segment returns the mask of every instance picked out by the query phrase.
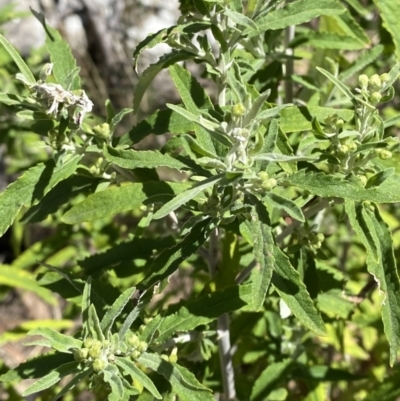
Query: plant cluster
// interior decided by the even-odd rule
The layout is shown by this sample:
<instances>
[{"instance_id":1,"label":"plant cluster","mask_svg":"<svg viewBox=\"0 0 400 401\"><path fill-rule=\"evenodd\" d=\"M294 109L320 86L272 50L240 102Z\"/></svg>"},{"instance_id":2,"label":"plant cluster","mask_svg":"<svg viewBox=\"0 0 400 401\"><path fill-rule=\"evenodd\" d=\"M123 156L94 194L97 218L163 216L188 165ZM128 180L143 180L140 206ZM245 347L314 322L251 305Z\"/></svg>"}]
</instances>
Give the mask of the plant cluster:
<instances>
[{"instance_id":1,"label":"plant cluster","mask_svg":"<svg viewBox=\"0 0 400 401\"><path fill-rule=\"evenodd\" d=\"M365 28L367 11L357 1L319 0L271 1L251 0L180 0L182 14L177 25L152 34L139 44L134 53L135 69L142 52L166 42L171 50L142 72L134 92L134 107L117 112L107 100L105 121L91 114L93 103L81 87L78 68L65 41L34 11L46 30L50 61L36 75L2 35L0 43L20 70L16 77L21 87L0 95L0 101L17 115L45 150L0 196L0 234L26 223L38 223L54 231L54 237L31 245L8 266L0 265L0 276L12 277L7 283L18 283L17 275L26 277L22 288L32 290L48 302L54 302L53 291L70 301L64 316L72 321L81 311L82 327L69 335L61 333L59 327L37 327L28 333L39 337L29 343L54 349L3 374L0 378L11 389L16 379L39 378L23 394L58 399L90 388L98 399L151 401L155 399L212 401L219 394L223 400L394 400L399 396L397 359L400 346L400 282L396 262L399 258L398 211L391 205L400 201L398 157L399 140L394 129L400 118L392 109L400 66L391 55L400 53L400 39L392 22L390 0L375 1L392 41L387 47L385 62L381 62L384 46L372 46ZM167 69L181 100L138 121L128 132L116 136L117 126L128 112L140 116L140 104L155 75ZM163 135L166 141L160 150L137 150L137 144L150 135ZM182 285L191 286L189 299L169 305L170 294L176 297ZM294 62L306 64L309 74L302 76L294 74ZM345 49L360 55L352 64L343 55ZM318 17L318 31L309 25ZM376 6L370 3L368 12L376 13ZM368 371L365 360L374 366Z\"/></svg>"}]
</instances>

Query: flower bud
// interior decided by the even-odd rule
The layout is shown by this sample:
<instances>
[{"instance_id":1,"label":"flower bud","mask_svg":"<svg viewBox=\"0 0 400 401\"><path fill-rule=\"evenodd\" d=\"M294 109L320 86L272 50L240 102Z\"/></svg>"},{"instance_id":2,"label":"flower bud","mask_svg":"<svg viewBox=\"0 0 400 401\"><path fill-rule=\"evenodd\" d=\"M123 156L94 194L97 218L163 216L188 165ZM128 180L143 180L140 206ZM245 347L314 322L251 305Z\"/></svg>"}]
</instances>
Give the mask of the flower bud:
<instances>
[{"instance_id":1,"label":"flower bud","mask_svg":"<svg viewBox=\"0 0 400 401\"><path fill-rule=\"evenodd\" d=\"M220 198L216 195L212 195L208 198L207 203L209 207L216 207L220 202Z\"/></svg>"},{"instance_id":2,"label":"flower bud","mask_svg":"<svg viewBox=\"0 0 400 401\"><path fill-rule=\"evenodd\" d=\"M264 190L269 191L273 189L273 188L277 186L277 180L273 178L270 178L262 183L262 185L261 185Z\"/></svg>"},{"instance_id":3,"label":"flower bud","mask_svg":"<svg viewBox=\"0 0 400 401\"><path fill-rule=\"evenodd\" d=\"M370 77L369 82L370 87L374 90L380 89L382 85L382 83L379 75L377 74L375 74Z\"/></svg>"},{"instance_id":4,"label":"flower bud","mask_svg":"<svg viewBox=\"0 0 400 401\"><path fill-rule=\"evenodd\" d=\"M389 79L389 75L388 73L384 73L380 75L380 79L382 83L386 83Z\"/></svg>"},{"instance_id":5,"label":"flower bud","mask_svg":"<svg viewBox=\"0 0 400 401\"><path fill-rule=\"evenodd\" d=\"M93 362L93 364L92 365L95 372L99 372L105 369L108 364L109 363L105 360L98 358L96 358Z\"/></svg>"},{"instance_id":6,"label":"flower bud","mask_svg":"<svg viewBox=\"0 0 400 401\"><path fill-rule=\"evenodd\" d=\"M84 342L84 346L87 348L91 348L94 342L94 339L90 337L89 337L85 339Z\"/></svg>"},{"instance_id":7,"label":"flower bud","mask_svg":"<svg viewBox=\"0 0 400 401\"><path fill-rule=\"evenodd\" d=\"M83 360L87 359L88 355L89 349L85 348L81 348L83 349L73 350L74 359L79 362L83 361Z\"/></svg>"},{"instance_id":8,"label":"flower bud","mask_svg":"<svg viewBox=\"0 0 400 401\"><path fill-rule=\"evenodd\" d=\"M94 341L92 346L89 351L89 356L92 358L98 358L101 354L102 348L102 344L101 342L96 340L97 341Z\"/></svg>"},{"instance_id":9,"label":"flower bud","mask_svg":"<svg viewBox=\"0 0 400 401\"><path fill-rule=\"evenodd\" d=\"M239 104L235 104L232 108L232 115L235 117L241 117L245 114L246 110L245 106L241 103L237 103Z\"/></svg>"},{"instance_id":10,"label":"flower bud","mask_svg":"<svg viewBox=\"0 0 400 401\"><path fill-rule=\"evenodd\" d=\"M53 64L51 63L46 63L42 68L39 74L39 77L40 81L46 81L47 77L52 74Z\"/></svg>"},{"instance_id":11,"label":"flower bud","mask_svg":"<svg viewBox=\"0 0 400 401\"><path fill-rule=\"evenodd\" d=\"M169 362L174 363L176 363L178 359L177 354L177 349L178 348L174 347L169 357Z\"/></svg>"},{"instance_id":12,"label":"flower bud","mask_svg":"<svg viewBox=\"0 0 400 401\"><path fill-rule=\"evenodd\" d=\"M137 348L140 353L141 351L141 353L146 351L148 347L148 346L147 342L143 341L140 341Z\"/></svg>"},{"instance_id":13,"label":"flower bud","mask_svg":"<svg viewBox=\"0 0 400 401\"><path fill-rule=\"evenodd\" d=\"M379 149L376 151L378 156L381 160L386 160L391 158L392 156L392 152L386 149Z\"/></svg>"},{"instance_id":14,"label":"flower bud","mask_svg":"<svg viewBox=\"0 0 400 401\"><path fill-rule=\"evenodd\" d=\"M337 147L337 151L338 155L340 155L344 156L348 154L349 152L349 147L346 145L340 145Z\"/></svg>"},{"instance_id":15,"label":"flower bud","mask_svg":"<svg viewBox=\"0 0 400 401\"><path fill-rule=\"evenodd\" d=\"M137 335L133 334L128 338L127 342L131 347L136 348L137 348L140 342L139 337Z\"/></svg>"},{"instance_id":16,"label":"flower bud","mask_svg":"<svg viewBox=\"0 0 400 401\"><path fill-rule=\"evenodd\" d=\"M336 121L336 124L335 124L337 128L342 128L344 125L344 120L340 118Z\"/></svg>"},{"instance_id":17,"label":"flower bud","mask_svg":"<svg viewBox=\"0 0 400 401\"><path fill-rule=\"evenodd\" d=\"M368 86L369 80L368 76L364 74L361 74L358 79L360 87L363 89L364 89Z\"/></svg>"},{"instance_id":18,"label":"flower bud","mask_svg":"<svg viewBox=\"0 0 400 401\"><path fill-rule=\"evenodd\" d=\"M264 181L268 179L269 177L268 173L264 171L260 171L257 175L262 181Z\"/></svg>"},{"instance_id":19,"label":"flower bud","mask_svg":"<svg viewBox=\"0 0 400 401\"><path fill-rule=\"evenodd\" d=\"M131 360L135 361L136 359L140 357L141 353L140 351L136 350L134 350L130 355Z\"/></svg>"},{"instance_id":20,"label":"flower bud","mask_svg":"<svg viewBox=\"0 0 400 401\"><path fill-rule=\"evenodd\" d=\"M365 187L365 184L366 186L368 180L366 176L364 175L360 175L357 177L363 187Z\"/></svg>"},{"instance_id":21,"label":"flower bud","mask_svg":"<svg viewBox=\"0 0 400 401\"><path fill-rule=\"evenodd\" d=\"M373 92L370 96L370 100L373 105L377 104L381 100L382 96L379 92Z\"/></svg>"}]
</instances>

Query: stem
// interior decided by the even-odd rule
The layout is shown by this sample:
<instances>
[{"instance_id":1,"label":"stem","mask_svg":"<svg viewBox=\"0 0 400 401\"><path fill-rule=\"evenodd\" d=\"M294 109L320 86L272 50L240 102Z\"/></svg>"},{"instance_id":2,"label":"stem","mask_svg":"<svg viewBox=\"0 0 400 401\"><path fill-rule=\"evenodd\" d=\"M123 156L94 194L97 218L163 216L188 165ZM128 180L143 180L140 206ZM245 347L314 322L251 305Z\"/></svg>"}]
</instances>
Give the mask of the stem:
<instances>
[{"instance_id":1,"label":"stem","mask_svg":"<svg viewBox=\"0 0 400 401\"><path fill-rule=\"evenodd\" d=\"M235 380L234 373L231 350L230 335L229 327L230 323L229 315L225 313L218 317L217 324L218 346L222 380L223 384L224 400L227 401L236 399ZM218 228L215 228L210 235L210 244L208 254L209 271L212 278L216 274L217 270L219 256L218 254L219 250L218 245L219 235Z\"/></svg>"},{"instance_id":2,"label":"stem","mask_svg":"<svg viewBox=\"0 0 400 401\"><path fill-rule=\"evenodd\" d=\"M294 39L295 33L295 25L285 28L285 37L284 41L285 49L285 54L290 57L286 61L284 74L285 78L284 82L285 102L288 103L293 103L293 82L291 78L294 72L294 68L293 49L288 47L289 43Z\"/></svg>"}]
</instances>

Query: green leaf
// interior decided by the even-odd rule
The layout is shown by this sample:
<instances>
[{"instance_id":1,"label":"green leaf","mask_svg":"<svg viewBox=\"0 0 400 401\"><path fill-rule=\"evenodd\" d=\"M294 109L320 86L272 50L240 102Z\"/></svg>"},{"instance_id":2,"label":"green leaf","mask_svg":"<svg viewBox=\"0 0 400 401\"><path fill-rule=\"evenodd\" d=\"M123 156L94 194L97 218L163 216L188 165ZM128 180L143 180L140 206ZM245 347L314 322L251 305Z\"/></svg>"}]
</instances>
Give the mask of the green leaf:
<instances>
[{"instance_id":1,"label":"green leaf","mask_svg":"<svg viewBox=\"0 0 400 401\"><path fill-rule=\"evenodd\" d=\"M71 72L76 69L76 61L72 54L69 46L62 38L59 32L55 29L47 25L44 15L31 9L33 14L43 26L46 33L46 46L50 54L51 61L53 64L53 68L52 72L58 83L68 90L75 90L80 89L80 78L76 73L71 82Z\"/></svg>"},{"instance_id":2,"label":"green leaf","mask_svg":"<svg viewBox=\"0 0 400 401\"><path fill-rule=\"evenodd\" d=\"M345 96L355 104L356 104L355 96L354 96L344 83L334 76L329 72L322 68L318 67L316 67L319 72L320 72L328 78Z\"/></svg>"},{"instance_id":3,"label":"green leaf","mask_svg":"<svg viewBox=\"0 0 400 401\"><path fill-rule=\"evenodd\" d=\"M304 222L305 218L302 210L298 207L296 203L289 199L280 195L276 194L272 192L267 192L263 199L264 202L271 206L282 210L286 212L290 216L299 221Z\"/></svg>"},{"instance_id":4,"label":"green leaf","mask_svg":"<svg viewBox=\"0 0 400 401\"><path fill-rule=\"evenodd\" d=\"M254 244L253 249L256 265L252 271L251 275L252 295L252 306L254 310L260 310L262 307L265 299L266 293L269 287L273 272L274 260L273 254L274 240L268 214L264 205L257 200L255 209L252 213L251 230Z\"/></svg>"},{"instance_id":5,"label":"green leaf","mask_svg":"<svg viewBox=\"0 0 400 401\"><path fill-rule=\"evenodd\" d=\"M349 121L353 118L354 114L352 110L328 108L329 107L310 106L306 107L302 106L286 107L281 112L280 127L284 133L312 130L312 121L314 117L319 121L324 121L324 119L330 115L336 114L345 121Z\"/></svg>"},{"instance_id":6,"label":"green leaf","mask_svg":"<svg viewBox=\"0 0 400 401\"><path fill-rule=\"evenodd\" d=\"M4 265L0 265L0 284L6 286L23 289L27 291L30 291L36 294L45 301L53 305L57 303L56 299L50 291L38 285L33 274L29 272L22 270L9 266Z\"/></svg>"},{"instance_id":7,"label":"green leaf","mask_svg":"<svg viewBox=\"0 0 400 401\"><path fill-rule=\"evenodd\" d=\"M124 291L107 311L101 321L100 325L102 332L106 335L110 331L113 324L115 320L120 314L123 310L126 305L131 298L136 289L135 286Z\"/></svg>"},{"instance_id":8,"label":"green leaf","mask_svg":"<svg viewBox=\"0 0 400 401\"><path fill-rule=\"evenodd\" d=\"M400 35L398 27L400 16L400 10L397 3L390 0L372 0L375 4L379 11L379 14L383 21L383 25L387 31L391 34L393 42L395 46L395 55L397 60L400 61Z\"/></svg>"},{"instance_id":9,"label":"green leaf","mask_svg":"<svg viewBox=\"0 0 400 401\"><path fill-rule=\"evenodd\" d=\"M164 217L189 201L195 197L200 193L222 179L225 175L221 174L219 175L213 176L202 181L198 184L194 186L190 189L182 192L164 205L153 215L153 219L156 220Z\"/></svg>"},{"instance_id":10,"label":"green leaf","mask_svg":"<svg viewBox=\"0 0 400 401\"><path fill-rule=\"evenodd\" d=\"M95 306L92 303L89 307L88 312L88 324L89 332L91 335L91 337L102 342L106 339L102 331L99 318L97 314Z\"/></svg>"},{"instance_id":11,"label":"green leaf","mask_svg":"<svg viewBox=\"0 0 400 401\"><path fill-rule=\"evenodd\" d=\"M113 134L117 126L121 121L124 117L126 115L132 112L134 110L129 108L124 108L115 115L112 118L110 122L110 130L111 134Z\"/></svg>"},{"instance_id":12,"label":"green leaf","mask_svg":"<svg viewBox=\"0 0 400 401\"><path fill-rule=\"evenodd\" d=\"M267 399L266 397L274 390L277 384L281 381L285 379L290 371L293 367L294 359L286 359L281 362L276 362L268 365L268 366L260 375L255 382L252 390L250 400L253 401L262 401Z\"/></svg>"},{"instance_id":13,"label":"green leaf","mask_svg":"<svg viewBox=\"0 0 400 401\"><path fill-rule=\"evenodd\" d=\"M89 367L80 372L76 375L69 381L67 385L66 385L54 396L53 401L55 401L59 399L64 396L67 392L74 388L76 385L82 381L93 372L93 368Z\"/></svg>"},{"instance_id":14,"label":"green leaf","mask_svg":"<svg viewBox=\"0 0 400 401\"><path fill-rule=\"evenodd\" d=\"M242 26L251 30L257 30L257 26L253 20L247 17L241 13L228 9L225 9L224 14L236 24L240 26Z\"/></svg>"},{"instance_id":15,"label":"green leaf","mask_svg":"<svg viewBox=\"0 0 400 401\"><path fill-rule=\"evenodd\" d=\"M158 110L149 117L143 120L133 127L129 133L123 135L118 142L118 147L125 145L135 144L141 141L142 139L151 134L156 135L163 135L168 132L172 134L183 134L195 130L195 124L189 121L178 113L166 108L165 110Z\"/></svg>"},{"instance_id":16,"label":"green leaf","mask_svg":"<svg viewBox=\"0 0 400 401\"><path fill-rule=\"evenodd\" d=\"M336 33L326 32L316 32L310 31L296 38L296 40L301 41L302 45L306 44L322 49L352 50L360 50L365 48L365 44L358 39L352 36L345 35L341 35Z\"/></svg>"},{"instance_id":17,"label":"green leaf","mask_svg":"<svg viewBox=\"0 0 400 401\"><path fill-rule=\"evenodd\" d=\"M273 250L273 256L275 261L274 272L272 278L272 284L282 299L288 306L292 312L300 321L304 325L309 329L318 335L323 336L327 335L324 323L311 298L304 283L301 279L299 273L291 264L288 257L276 245Z\"/></svg>"},{"instance_id":18,"label":"green leaf","mask_svg":"<svg viewBox=\"0 0 400 401\"><path fill-rule=\"evenodd\" d=\"M4 36L0 34L0 42L11 57L14 61L25 78L31 85L33 85L37 82L33 75L31 71L17 51L7 40Z\"/></svg>"},{"instance_id":19,"label":"green leaf","mask_svg":"<svg viewBox=\"0 0 400 401\"><path fill-rule=\"evenodd\" d=\"M382 382L374 384L374 387L368 393L364 400L365 401L392 401L397 399L400 395L400 388L398 384L400 380L400 372L398 368L397 368L394 373L385 378Z\"/></svg>"},{"instance_id":20,"label":"green leaf","mask_svg":"<svg viewBox=\"0 0 400 401\"><path fill-rule=\"evenodd\" d=\"M183 183L151 182L143 183L131 183L117 187L112 186L103 191L91 195L82 202L73 207L63 215L62 220L64 223L73 224L100 219L120 213L132 210L139 206L147 199L152 196L162 194L173 196L183 191L188 188L189 184Z\"/></svg>"},{"instance_id":21,"label":"green leaf","mask_svg":"<svg viewBox=\"0 0 400 401\"><path fill-rule=\"evenodd\" d=\"M316 158L312 156L289 156L277 153L267 153L263 154L258 154L252 157L255 161L259 161L280 162L286 162L284 163L293 162L304 161L315 160Z\"/></svg>"},{"instance_id":22,"label":"green leaf","mask_svg":"<svg viewBox=\"0 0 400 401\"><path fill-rule=\"evenodd\" d=\"M119 150L109 147L105 147L103 152L106 160L118 166L126 169L147 168L167 167L180 170L188 169L188 166L180 161L172 157L167 154L163 154L157 150L146 151L126 150Z\"/></svg>"},{"instance_id":23,"label":"green leaf","mask_svg":"<svg viewBox=\"0 0 400 401\"><path fill-rule=\"evenodd\" d=\"M332 368L328 366L324 365L318 365L310 366L299 364L297 364L298 368L297 368L292 371L292 375L297 378L305 380L313 380L334 382L335 381L352 381L356 380L365 379L365 377L355 375L345 370L341 369Z\"/></svg>"},{"instance_id":24,"label":"green leaf","mask_svg":"<svg viewBox=\"0 0 400 401\"><path fill-rule=\"evenodd\" d=\"M387 203L400 202L400 187L398 183L400 179L395 173L388 178L378 187L374 187L369 189L365 189L357 184L346 180L340 177L327 175L323 173L305 172L305 169L287 178L287 182L302 189L307 190L313 194L323 197L343 198L358 201L368 201L380 203Z\"/></svg>"},{"instance_id":25,"label":"green leaf","mask_svg":"<svg viewBox=\"0 0 400 401\"><path fill-rule=\"evenodd\" d=\"M388 168L375 174L369 178L365 187L367 189L380 186L383 182L395 173L395 168L391 167L393 168Z\"/></svg>"},{"instance_id":26,"label":"green leaf","mask_svg":"<svg viewBox=\"0 0 400 401\"><path fill-rule=\"evenodd\" d=\"M103 380L110 385L111 389L111 393L109 393L108 400L111 401L119 401L123 398L124 394L124 387L122 383L118 369L115 365L109 363L103 371L102 370L103 376Z\"/></svg>"},{"instance_id":27,"label":"green leaf","mask_svg":"<svg viewBox=\"0 0 400 401\"><path fill-rule=\"evenodd\" d=\"M46 345L41 341L41 345L52 348L60 352L66 352L70 353L70 349L74 348L78 349L82 347L82 341L66 335L62 334L55 330L51 328L47 327L41 327L29 331L28 335L30 336L39 335L44 337ZM36 342L34 341L29 343L33 345Z\"/></svg>"},{"instance_id":28,"label":"green leaf","mask_svg":"<svg viewBox=\"0 0 400 401\"><path fill-rule=\"evenodd\" d=\"M241 286L231 286L188 302L181 306L177 311L170 314L167 312L159 328L160 335L157 338L157 342L164 342L171 338L173 334L179 331L183 332L194 329L200 325L207 324L217 319L220 315L238 310L251 302L251 285L245 285Z\"/></svg>"},{"instance_id":29,"label":"green leaf","mask_svg":"<svg viewBox=\"0 0 400 401\"><path fill-rule=\"evenodd\" d=\"M46 389L52 386L58 382L61 378L66 376L70 374L78 373L79 371L78 367L79 363L77 362L70 362L72 363L67 363L60 366L31 385L21 394L25 397L29 395Z\"/></svg>"},{"instance_id":30,"label":"green leaf","mask_svg":"<svg viewBox=\"0 0 400 401\"><path fill-rule=\"evenodd\" d=\"M82 323L83 337L85 338L89 336L90 332L89 314L89 310L91 303L91 292L92 278L89 276L84 286L81 305L82 317Z\"/></svg>"},{"instance_id":31,"label":"green leaf","mask_svg":"<svg viewBox=\"0 0 400 401\"><path fill-rule=\"evenodd\" d=\"M8 186L0 195L0 236L4 234L7 229L13 222L20 210L24 206L32 206L42 199L47 192L61 181L72 175L75 171L82 156L74 155L66 162L60 166L56 166L53 160L50 160L45 163L41 163L29 169L13 183Z\"/></svg>"},{"instance_id":32,"label":"green leaf","mask_svg":"<svg viewBox=\"0 0 400 401\"><path fill-rule=\"evenodd\" d=\"M50 214L54 214L70 201L74 197L80 195L88 195L94 193L100 182L101 179L75 175L66 179L59 183L46 194L37 205L31 207L23 216L20 221L23 223L36 223L45 220Z\"/></svg>"},{"instance_id":33,"label":"green leaf","mask_svg":"<svg viewBox=\"0 0 400 401\"><path fill-rule=\"evenodd\" d=\"M31 378L37 378L45 376L62 365L72 363L74 363L76 367L78 363L74 361L74 358L72 354L57 353L55 354L47 354L27 360L14 369L9 370L4 374L0 376L0 381L7 383L14 381Z\"/></svg>"},{"instance_id":34,"label":"green leaf","mask_svg":"<svg viewBox=\"0 0 400 401\"><path fill-rule=\"evenodd\" d=\"M158 399L162 399L161 395L158 391L151 379L136 366L133 362L126 358L116 357L116 364L132 377L133 380L136 380L144 386L154 397Z\"/></svg>"},{"instance_id":35,"label":"green leaf","mask_svg":"<svg viewBox=\"0 0 400 401\"><path fill-rule=\"evenodd\" d=\"M390 345L390 364L393 366L400 348L400 282L393 250L393 242L391 232L386 224L383 220L376 205L372 205L365 206L360 203L346 201L346 212L349 217L351 225L360 240L366 249L367 253L367 265L368 271L374 278L383 296L381 313L384 327L384 331Z\"/></svg>"},{"instance_id":36,"label":"green leaf","mask_svg":"<svg viewBox=\"0 0 400 401\"><path fill-rule=\"evenodd\" d=\"M135 86L134 93L134 101L133 105L134 113L136 114L138 113L140 104L145 92L157 74L162 70L180 61L187 60L193 58L193 54L182 51L173 51L165 55L160 58L158 62L149 66L142 74L138 82Z\"/></svg>"},{"instance_id":37,"label":"green leaf","mask_svg":"<svg viewBox=\"0 0 400 401\"><path fill-rule=\"evenodd\" d=\"M164 376L171 384L173 389L176 393L181 401L215 401L211 391L198 382L194 375L189 371L178 364L165 361L159 355L147 353L143 353L138 359L138 362L144 366L151 369Z\"/></svg>"},{"instance_id":38,"label":"green leaf","mask_svg":"<svg viewBox=\"0 0 400 401\"><path fill-rule=\"evenodd\" d=\"M255 36L268 30L272 30L283 29L292 25L298 25L309 21L322 15L337 15L342 14L345 10L341 4L334 0L298 0L287 4L283 7L270 12L266 16L256 19L257 30L246 30L245 34L247 33L251 36Z\"/></svg>"},{"instance_id":39,"label":"green leaf","mask_svg":"<svg viewBox=\"0 0 400 401\"><path fill-rule=\"evenodd\" d=\"M179 266L182 262L195 253L200 246L207 240L210 230L210 219L205 219L192 228L190 232L182 240L172 247L166 249L154 259L149 271L143 280L138 285L138 289L146 289L161 280L173 273Z\"/></svg>"}]
</instances>

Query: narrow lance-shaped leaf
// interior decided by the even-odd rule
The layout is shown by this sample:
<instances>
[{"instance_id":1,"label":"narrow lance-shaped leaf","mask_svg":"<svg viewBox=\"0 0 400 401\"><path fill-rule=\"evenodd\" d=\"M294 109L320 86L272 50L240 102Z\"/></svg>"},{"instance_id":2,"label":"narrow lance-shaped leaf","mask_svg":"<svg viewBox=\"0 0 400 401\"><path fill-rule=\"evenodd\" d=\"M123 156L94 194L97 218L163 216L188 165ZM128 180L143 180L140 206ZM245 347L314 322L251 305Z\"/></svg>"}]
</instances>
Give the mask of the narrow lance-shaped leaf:
<instances>
[{"instance_id":1,"label":"narrow lance-shaped leaf","mask_svg":"<svg viewBox=\"0 0 400 401\"><path fill-rule=\"evenodd\" d=\"M53 159L45 163L41 163L29 169L13 183L8 186L5 191L0 194L0 237L7 229L13 222L20 210L24 206L30 206L36 204L47 192L61 181L67 178L74 173L82 156L77 155L72 157L61 166L55 166Z\"/></svg>"},{"instance_id":2,"label":"narrow lance-shaped leaf","mask_svg":"<svg viewBox=\"0 0 400 401\"><path fill-rule=\"evenodd\" d=\"M36 83L36 81L31 71L17 51L8 41L4 36L0 34L0 42L11 57L14 61L18 67L20 71L28 82L28 83L32 85Z\"/></svg>"},{"instance_id":3,"label":"narrow lance-shaped leaf","mask_svg":"<svg viewBox=\"0 0 400 401\"><path fill-rule=\"evenodd\" d=\"M283 300L289 307L293 313L300 321L304 325L318 335L322 336L326 335L326 331L324 323L311 298L303 281L301 280L299 272L292 266L287 256L276 246L274 246L273 253L275 264L274 272L272 278L272 284Z\"/></svg>"},{"instance_id":4,"label":"narrow lance-shaped leaf","mask_svg":"<svg viewBox=\"0 0 400 401\"><path fill-rule=\"evenodd\" d=\"M62 216L62 221L68 224L72 224L99 219L114 215L118 213L126 212L134 209L142 204L145 200L154 195L164 194L174 196L189 188L190 184L186 183L154 182L150 182L143 183L131 183L117 187L112 186L103 191L95 193L89 196L83 201L73 207Z\"/></svg>"},{"instance_id":5,"label":"narrow lance-shaped leaf","mask_svg":"<svg viewBox=\"0 0 400 401\"><path fill-rule=\"evenodd\" d=\"M316 158L317 157L309 156L289 156L281 154L275 153L267 153L263 154L258 154L254 156L253 157L254 160L259 161L280 162L287 162L285 163L292 162L304 161L315 160Z\"/></svg>"},{"instance_id":6,"label":"narrow lance-shaped leaf","mask_svg":"<svg viewBox=\"0 0 400 401\"><path fill-rule=\"evenodd\" d=\"M372 204L366 205L349 201L346 201L346 213L348 214L352 228L354 229L359 239L363 244L367 252L367 267L369 272L374 278L378 285L379 289L383 295L382 306L382 318L385 334L390 345L390 364L393 365L396 359L400 346L400 279L397 271L396 260L394 256L392 235L388 227L381 217L377 206Z\"/></svg>"},{"instance_id":7,"label":"narrow lance-shaped leaf","mask_svg":"<svg viewBox=\"0 0 400 401\"><path fill-rule=\"evenodd\" d=\"M260 310L264 302L267 290L268 290L272 276L274 263L273 250L274 240L269 220L269 217L264 205L257 200L255 209L252 213L251 227L254 246L254 254L256 265L251 274L252 290L252 307L256 310Z\"/></svg>"},{"instance_id":8,"label":"narrow lance-shaped leaf","mask_svg":"<svg viewBox=\"0 0 400 401\"><path fill-rule=\"evenodd\" d=\"M317 67L317 70L327 77L349 100L351 100L353 104L356 104L355 96L350 91L345 84L343 84L340 80L324 69Z\"/></svg>"},{"instance_id":9,"label":"narrow lance-shaped leaf","mask_svg":"<svg viewBox=\"0 0 400 401\"><path fill-rule=\"evenodd\" d=\"M90 331L89 322L89 310L91 299L90 301L91 289L91 285L92 279L89 275L85 284L82 297L82 304L81 308L82 312L83 337L85 338L89 335Z\"/></svg>"},{"instance_id":10,"label":"narrow lance-shaped leaf","mask_svg":"<svg viewBox=\"0 0 400 401\"><path fill-rule=\"evenodd\" d=\"M223 178L224 174L220 174L209 178L203 181L190 189L186 191L182 192L164 205L153 215L153 219L157 220L166 216L197 196L201 192L210 187Z\"/></svg>"},{"instance_id":11,"label":"narrow lance-shaped leaf","mask_svg":"<svg viewBox=\"0 0 400 401\"><path fill-rule=\"evenodd\" d=\"M88 314L88 322L89 332L91 335L91 337L100 341L104 341L105 338L103 333L101 329L100 322L94 305L92 303L89 307Z\"/></svg>"},{"instance_id":12,"label":"narrow lance-shaped leaf","mask_svg":"<svg viewBox=\"0 0 400 401\"><path fill-rule=\"evenodd\" d=\"M158 391L151 379L131 361L129 359L117 357L116 360L116 364L132 377L133 380L136 380L146 388L154 397L158 399L162 399L161 395Z\"/></svg>"},{"instance_id":13,"label":"narrow lance-shaped leaf","mask_svg":"<svg viewBox=\"0 0 400 401\"><path fill-rule=\"evenodd\" d=\"M70 374L78 373L78 362L70 362L72 363L67 363L60 366L37 381L31 385L23 392L23 396L25 397L29 395L46 389L52 386L58 382L61 378L66 376Z\"/></svg>"},{"instance_id":14,"label":"narrow lance-shaped leaf","mask_svg":"<svg viewBox=\"0 0 400 401\"><path fill-rule=\"evenodd\" d=\"M397 3L391 0L374 0L374 2L379 11L380 18L383 20L383 24L387 31L391 34L393 42L395 46L395 53L397 60L400 60L400 33L398 27L400 16L400 10Z\"/></svg>"},{"instance_id":15,"label":"narrow lance-shaped leaf","mask_svg":"<svg viewBox=\"0 0 400 401\"><path fill-rule=\"evenodd\" d=\"M137 288L133 287L124 291L107 311L104 316L100 323L101 330L105 334L110 330L115 320L123 310L125 306L128 302Z\"/></svg>"},{"instance_id":16,"label":"narrow lance-shaped leaf","mask_svg":"<svg viewBox=\"0 0 400 401\"><path fill-rule=\"evenodd\" d=\"M164 360L157 354L144 353L138 358L138 362L142 365L153 370L162 375L170 382L174 391L178 396L181 401L214 401L214 398L210 390L205 387L200 383L198 381L192 373L185 368L175 363L171 363Z\"/></svg>"},{"instance_id":17,"label":"narrow lance-shaped leaf","mask_svg":"<svg viewBox=\"0 0 400 401\"><path fill-rule=\"evenodd\" d=\"M78 384L91 374L93 372L93 368L89 367L80 372L76 375L54 396L53 401L55 401L59 399L64 396L67 392L71 390Z\"/></svg>"},{"instance_id":18,"label":"narrow lance-shaped leaf","mask_svg":"<svg viewBox=\"0 0 400 401\"><path fill-rule=\"evenodd\" d=\"M292 25L298 25L309 21L321 15L337 15L342 14L345 10L343 6L338 2L334 0L299 0L287 4L282 8L270 12L266 15L256 20L257 30L248 29L244 32L251 36L255 36L258 34L267 30L271 30L282 29Z\"/></svg>"},{"instance_id":19,"label":"narrow lance-shaped leaf","mask_svg":"<svg viewBox=\"0 0 400 401\"><path fill-rule=\"evenodd\" d=\"M267 192L263 199L265 203L276 208L283 210L290 216L299 221L304 222L305 218L302 210L298 207L296 203L291 200L287 198L272 192Z\"/></svg>"},{"instance_id":20,"label":"narrow lance-shaped leaf","mask_svg":"<svg viewBox=\"0 0 400 401\"><path fill-rule=\"evenodd\" d=\"M125 150L119 150L109 147L105 147L103 152L105 156L106 160L118 166L126 169L147 168L167 167L180 170L185 169L189 169L187 165L167 154L163 154L157 150L147 151Z\"/></svg>"},{"instance_id":21,"label":"narrow lance-shaped leaf","mask_svg":"<svg viewBox=\"0 0 400 401\"><path fill-rule=\"evenodd\" d=\"M124 387L122 383L118 369L115 365L109 363L102 372L104 381L109 384L111 388L111 392L108 397L108 401L119 401L123 399L124 393Z\"/></svg>"},{"instance_id":22,"label":"narrow lance-shaped leaf","mask_svg":"<svg viewBox=\"0 0 400 401\"><path fill-rule=\"evenodd\" d=\"M39 335L43 337L46 341L47 345L46 346L54 349L60 352L66 352L71 353L70 349L78 349L82 347L82 341L74 338L70 336L65 335L53 329L46 327L38 328L29 331L28 334L30 336ZM32 341L29 345L33 345L36 341Z\"/></svg>"}]
</instances>

